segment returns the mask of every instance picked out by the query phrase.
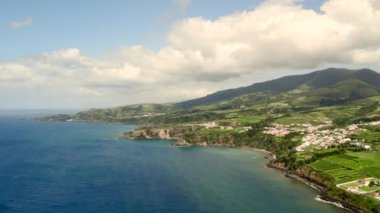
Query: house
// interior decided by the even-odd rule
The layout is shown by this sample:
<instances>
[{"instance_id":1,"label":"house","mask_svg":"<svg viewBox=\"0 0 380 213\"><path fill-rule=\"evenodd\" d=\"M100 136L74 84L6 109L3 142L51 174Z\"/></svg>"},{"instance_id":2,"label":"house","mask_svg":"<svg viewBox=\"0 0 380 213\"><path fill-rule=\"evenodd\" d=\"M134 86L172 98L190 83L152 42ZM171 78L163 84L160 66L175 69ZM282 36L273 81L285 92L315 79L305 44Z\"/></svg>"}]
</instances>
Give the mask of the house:
<instances>
[{"instance_id":1,"label":"house","mask_svg":"<svg viewBox=\"0 0 380 213\"><path fill-rule=\"evenodd\" d=\"M358 125L354 124L351 125L346 128L350 131L354 131L358 129L360 127Z\"/></svg>"},{"instance_id":2,"label":"house","mask_svg":"<svg viewBox=\"0 0 380 213\"><path fill-rule=\"evenodd\" d=\"M207 129L209 129L217 127L216 123L214 122L208 122L210 123L205 123L201 125L203 126Z\"/></svg>"},{"instance_id":3,"label":"house","mask_svg":"<svg viewBox=\"0 0 380 213\"><path fill-rule=\"evenodd\" d=\"M357 186L351 186L353 187L348 187L348 189L347 190L352 192L356 192L359 191L359 187Z\"/></svg>"},{"instance_id":4,"label":"house","mask_svg":"<svg viewBox=\"0 0 380 213\"><path fill-rule=\"evenodd\" d=\"M380 194L377 190L377 192L372 192L367 194L370 195L374 197L379 197L380 195Z\"/></svg>"},{"instance_id":5,"label":"house","mask_svg":"<svg viewBox=\"0 0 380 213\"><path fill-rule=\"evenodd\" d=\"M369 123L369 125L374 126L380 125L380 121L377 121Z\"/></svg>"},{"instance_id":6,"label":"house","mask_svg":"<svg viewBox=\"0 0 380 213\"><path fill-rule=\"evenodd\" d=\"M365 186L369 186L371 183L371 179L365 178L367 179L360 179L358 182L363 185Z\"/></svg>"}]
</instances>

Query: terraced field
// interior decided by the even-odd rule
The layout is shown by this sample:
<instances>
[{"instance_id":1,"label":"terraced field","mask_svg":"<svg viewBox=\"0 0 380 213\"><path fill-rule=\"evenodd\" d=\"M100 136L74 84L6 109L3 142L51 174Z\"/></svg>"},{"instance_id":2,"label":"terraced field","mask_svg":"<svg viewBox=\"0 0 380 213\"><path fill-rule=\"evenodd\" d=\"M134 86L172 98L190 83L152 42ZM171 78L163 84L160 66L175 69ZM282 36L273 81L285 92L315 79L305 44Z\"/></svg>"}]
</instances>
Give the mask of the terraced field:
<instances>
[{"instance_id":1,"label":"terraced field","mask_svg":"<svg viewBox=\"0 0 380 213\"><path fill-rule=\"evenodd\" d=\"M349 152L344 154L327 157L310 164L310 166L317 170L329 175L334 178L337 184L351 181L356 180L361 178L372 177L380 178L380 153L376 152Z\"/></svg>"}]
</instances>

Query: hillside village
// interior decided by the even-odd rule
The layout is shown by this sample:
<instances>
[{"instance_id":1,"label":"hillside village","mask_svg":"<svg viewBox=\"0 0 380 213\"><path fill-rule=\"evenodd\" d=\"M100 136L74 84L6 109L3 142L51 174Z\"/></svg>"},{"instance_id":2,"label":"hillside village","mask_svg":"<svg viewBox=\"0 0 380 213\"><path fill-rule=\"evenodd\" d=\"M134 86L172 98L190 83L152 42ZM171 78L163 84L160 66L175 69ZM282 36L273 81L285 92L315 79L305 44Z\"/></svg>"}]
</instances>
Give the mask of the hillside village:
<instances>
[{"instance_id":1,"label":"hillside village","mask_svg":"<svg viewBox=\"0 0 380 213\"><path fill-rule=\"evenodd\" d=\"M367 150L371 150L371 145L367 143L364 139L359 140L357 139L352 139L352 135L358 132L362 131L368 131L362 127L369 126L375 126L380 125L380 121L366 123L356 124L352 124L344 128L333 128L332 121L327 121L323 124L318 125L306 124L301 124L283 125L275 123L268 127L265 127L263 133L275 136L282 137L288 134L293 133L300 133L302 136L302 144L301 144L295 148L297 152L303 152L307 150L310 151L314 149L316 150L329 148L341 145L346 144L363 148ZM242 126L226 125L228 126L219 125L215 122L208 122L194 125L200 127L207 129L236 130L241 133L253 128L249 126Z\"/></svg>"},{"instance_id":2,"label":"hillside village","mask_svg":"<svg viewBox=\"0 0 380 213\"><path fill-rule=\"evenodd\" d=\"M303 135L302 140L302 144L296 147L296 151L302 152L308 149L322 149L331 147L343 144L350 144L355 146L362 147L370 151L371 147L368 143L367 145L364 140L352 140L351 137L353 134L359 131L367 131L361 127L368 125L372 126L379 125L380 122L376 122L359 124L354 124L350 125L345 128L332 128L332 121L328 121L324 124L319 125L305 124L285 125L275 124L270 127L266 127L264 133L269 134L276 136L284 136L292 132L300 133Z\"/></svg>"}]
</instances>

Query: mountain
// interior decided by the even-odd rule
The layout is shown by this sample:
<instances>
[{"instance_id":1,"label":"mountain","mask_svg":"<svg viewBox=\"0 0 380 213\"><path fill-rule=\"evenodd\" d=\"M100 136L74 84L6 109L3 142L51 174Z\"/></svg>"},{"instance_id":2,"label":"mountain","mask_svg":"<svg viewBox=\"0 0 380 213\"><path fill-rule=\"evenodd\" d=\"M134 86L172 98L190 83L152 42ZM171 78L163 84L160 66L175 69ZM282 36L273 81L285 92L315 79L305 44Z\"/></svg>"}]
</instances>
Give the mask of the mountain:
<instances>
[{"instance_id":1,"label":"mountain","mask_svg":"<svg viewBox=\"0 0 380 213\"><path fill-rule=\"evenodd\" d=\"M380 95L380 74L374 71L368 69L354 70L330 68L302 75L289 76L261 83L256 83L250 86L220 91L210 95L200 98L179 103L161 104L141 104L125 106L107 109L93 109L85 112L81 112L74 115L58 115L39 118L42 120L71 121L138 123L143 123L147 124L158 123L164 124L194 122L201 122L215 120L231 120L232 118L241 119L254 115L265 115L272 113L289 113L315 109L322 106L336 106L343 105L367 98ZM369 106L373 103L370 101Z\"/></svg>"},{"instance_id":2,"label":"mountain","mask_svg":"<svg viewBox=\"0 0 380 213\"><path fill-rule=\"evenodd\" d=\"M273 80L260 83L256 83L250 86L220 91L201 98L191 100L177 103L177 106L183 108L190 108L205 105L209 105L214 104L241 96L252 94L265 93L275 95L288 92L302 88L307 90L311 95L319 95L319 101L324 102L323 98L332 102L336 101L354 100L375 95L380 91L380 74L374 71L367 69L355 70L330 68L323 70L317 71L307 74L302 75L288 76ZM344 100L342 100L341 94L345 93Z\"/></svg>"}]
</instances>

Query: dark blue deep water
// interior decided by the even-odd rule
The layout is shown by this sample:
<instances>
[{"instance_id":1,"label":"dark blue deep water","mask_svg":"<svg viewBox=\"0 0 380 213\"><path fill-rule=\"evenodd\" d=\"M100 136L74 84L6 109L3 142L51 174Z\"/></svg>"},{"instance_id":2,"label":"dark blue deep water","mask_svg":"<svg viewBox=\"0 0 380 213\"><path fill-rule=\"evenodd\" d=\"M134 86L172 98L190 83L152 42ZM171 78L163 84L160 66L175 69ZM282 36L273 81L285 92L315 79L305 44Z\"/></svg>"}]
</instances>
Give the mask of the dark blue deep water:
<instances>
[{"instance_id":1,"label":"dark blue deep water","mask_svg":"<svg viewBox=\"0 0 380 213\"><path fill-rule=\"evenodd\" d=\"M124 131L134 128L134 126L101 124L38 122L30 118L25 119L25 114L21 116L2 114L0 118L0 212L261 212L342 212L333 206L315 201L316 192L303 184L284 177L282 173L265 167L264 155L256 152L210 148L173 148L169 142L147 141L136 142L130 141L118 141L118 136Z\"/></svg>"}]
</instances>

